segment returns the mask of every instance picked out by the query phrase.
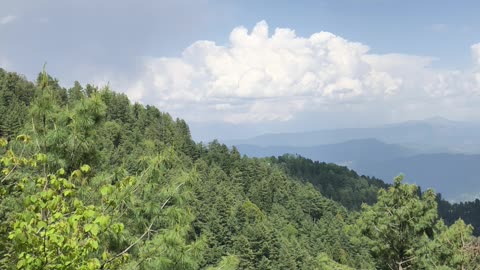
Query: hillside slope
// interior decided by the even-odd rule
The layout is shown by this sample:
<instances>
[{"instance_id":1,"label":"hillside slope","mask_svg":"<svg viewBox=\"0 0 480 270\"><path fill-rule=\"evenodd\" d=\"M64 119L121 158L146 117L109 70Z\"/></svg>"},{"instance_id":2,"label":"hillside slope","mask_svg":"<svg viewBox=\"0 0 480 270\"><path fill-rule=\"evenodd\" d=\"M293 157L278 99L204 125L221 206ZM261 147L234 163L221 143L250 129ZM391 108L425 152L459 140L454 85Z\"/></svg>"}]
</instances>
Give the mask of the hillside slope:
<instances>
[{"instance_id":1,"label":"hillside slope","mask_svg":"<svg viewBox=\"0 0 480 270\"><path fill-rule=\"evenodd\" d=\"M417 150L394 144L388 144L375 139L359 139L335 144L312 146L308 147L239 145L236 146L242 153L252 157L262 157L279 156L285 153L297 154L310 159L347 166L361 174L378 177L389 182L396 176L403 173L407 182L417 184L424 188L432 188L441 193L446 199L457 201L473 200L480 197L480 184L477 173L477 167L480 162L480 155L444 153L419 154Z\"/></svg>"},{"instance_id":2,"label":"hillside slope","mask_svg":"<svg viewBox=\"0 0 480 270\"><path fill-rule=\"evenodd\" d=\"M349 166L353 169L361 169L363 164L377 163L386 160L390 160L402 157L412 156L416 154L414 150L394 144L387 144L375 139L359 139L333 144L300 147L288 146L267 146L247 145L241 144L235 146L244 154L254 157L260 157L279 156L287 153L300 155L315 160Z\"/></svg>"},{"instance_id":3,"label":"hillside slope","mask_svg":"<svg viewBox=\"0 0 480 270\"><path fill-rule=\"evenodd\" d=\"M0 83L0 110L13 112L0 127L0 191L0 268L5 269L170 269L174 270L213 269L387 269L386 265L402 260L402 266L419 269L433 262L447 269L478 265L480 258L472 251L477 249L477 240L472 235L473 228L459 220L447 228L438 216L435 196L431 191L421 195L417 186L403 184L400 178L386 192L380 180L362 177L342 167L322 164L317 172L309 174L320 181L315 186L301 178L289 174L293 171L306 172L318 166L303 167L303 161L287 169L282 160L242 157L238 150L214 141L206 145L194 143L185 120L176 119L152 106L131 103L125 95L88 85L84 88L78 83L68 90L62 87L44 71L34 85L32 96L24 103L28 111L20 121L9 121L18 111L4 97L19 101L22 88ZM334 183L331 193L352 190L346 195L355 197L360 189L368 189L367 196L350 201L337 197L339 202L356 206L366 199L371 205L362 208L361 212L352 211L319 193L320 182ZM13 74L15 85L26 83L23 77ZM384 235L398 239L392 248ZM415 254L415 260L408 259L402 250ZM1 78L12 77L11 73L0 70ZM380 228L381 235L371 228ZM374 250L383 246L380 253Z\"/></svg>"}]
</instances>

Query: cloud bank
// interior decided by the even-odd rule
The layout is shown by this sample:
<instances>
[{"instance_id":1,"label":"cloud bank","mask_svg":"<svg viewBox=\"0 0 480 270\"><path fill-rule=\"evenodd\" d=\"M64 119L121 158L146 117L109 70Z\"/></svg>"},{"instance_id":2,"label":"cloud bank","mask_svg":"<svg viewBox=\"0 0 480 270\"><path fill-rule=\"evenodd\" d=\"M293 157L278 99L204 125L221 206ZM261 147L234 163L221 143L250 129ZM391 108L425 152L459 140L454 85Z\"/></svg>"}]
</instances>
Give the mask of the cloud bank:
<instances>
[{"instance_id":1,"label":"cloud bank","mask_svg":"<svg viewBox=\"0 0 480 270\"><path fill-rule=\"evenodd\" d=\"M142 76L128 86L127 94L134 100L157 105L162 109L173 112L192 121L220 121L232 123L253 123L290 120L305 111L319 113L327 108L354 108L361 111L369 107L380 106L394 110L399 114L405 113L413 115L420 112L427 115L435 114L435 110L461 106L466 108L462 113L470 113L468 105L480 97L480 43L471 47L473 63L470 70L439 70L431 67L434 58L401 54L372 54L369 47L360 43L350 41L329 32L317 32L308 37L298 37L293 29L277 28L271 33L266 22L261 21L250 31L244 27L236 27L230 34L228 43L222 46L211 41L197 41L183 51L180 57L150 57L144 61Z\"/></svg>"}]
</instances>

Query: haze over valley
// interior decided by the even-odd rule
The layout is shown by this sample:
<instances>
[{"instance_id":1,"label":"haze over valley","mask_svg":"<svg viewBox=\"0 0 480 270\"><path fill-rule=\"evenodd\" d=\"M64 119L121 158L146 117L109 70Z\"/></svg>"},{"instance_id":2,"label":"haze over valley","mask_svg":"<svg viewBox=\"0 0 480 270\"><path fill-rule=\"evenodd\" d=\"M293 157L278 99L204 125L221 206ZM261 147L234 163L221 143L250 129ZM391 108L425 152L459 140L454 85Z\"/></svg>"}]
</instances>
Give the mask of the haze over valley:
<instances>
[{"instance_id":1,"label":"haze over valley","mask_svg":"<svg viewBox=\"0 0 480 270\"><path fill-rule=\"evenodd\" d=\"M454 201L471 200L480 197L480 184L477 173L480 160L480 124L452 121L439 117L418 121L411 121L368 128L352 128L323 130L301 133L286 133L266 134L241 140L229 140L227 144L234 145L243 153L250 156L259 157L279 156L285 153L297 154L315 160L335 163L346 166L362 174L378 177L388 182L401 173L405 174L406 181L417 184L425 188L434 188L448 199Z\"/></svg>"}]
</instances>

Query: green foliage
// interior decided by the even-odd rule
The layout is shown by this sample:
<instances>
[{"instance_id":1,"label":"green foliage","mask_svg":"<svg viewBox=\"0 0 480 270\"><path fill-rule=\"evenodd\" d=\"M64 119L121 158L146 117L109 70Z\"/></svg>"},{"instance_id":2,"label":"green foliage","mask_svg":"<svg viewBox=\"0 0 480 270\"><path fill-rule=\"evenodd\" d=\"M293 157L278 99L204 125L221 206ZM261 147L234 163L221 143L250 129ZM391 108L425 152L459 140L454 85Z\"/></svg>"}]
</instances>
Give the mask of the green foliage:
<instances>
[{"instance_id":1,"label":"green foliage","mask_svg":"<svg viewBox=\"0 0 480 270\"><path fill-rule=\"evenodd\" d=\"M406 265L420 269L471 269L477 265L480 251L478 240L471 236L472 228L461 221L449 227L438 219L435 194L429 190L424 195L415 187L402 184L399 179L388 191L377 191L389 186L377 179L360 176L344 167L311 161L296 156L262 159L243 158L236 148L230 148L216 141L204 145L193 142L187 123L153 107L130 103L126 95L90 85L83 87L77 82L68 91L44 71L34 85L18 75L0 70L0 137L0 184L0 268L49 269L227 269L388 269L385 265L407 260ZM360 213L356 212L362 203L370 204Z\"/></svg>"},{"instance_id":2,"label":"green foliage","mask_svg":"<svg viewBox=\"0 0 480 270\"><path fill-rule=\"evenodd\" d=\"M269 158L270 162L280 165L290 177L305 182L310 183L326 197L338 202L349 209L356 210L360 210L362 203L373 204L377 201L377 192L381 189L388 188L390 185L374 177L361 176L345 167L312 160L294 155L286 154L282 156ZM436 200L437 200L439 216L444 220L447 225L451 225L460 218L474 227L474 235L480 235L480 200L476 199L475 201L467 202L451 203L441 198L441 194L437 194Z\"/></svg>"},{"instance_id":3,"label":"green foliage","mask_svg":"<svg viewBox=\"0 0 480 270\"><path fill-rule=\"evenodd\" d=\"M10 150L0 160L4 167L2 183L6 181L8 177L25 169L31 172L20 180L13 183L13 189L25 194L23 198L23 210L12 215L8 224L9 228L8 239L6 246L6 254L3 260L4 266L14 265L18 268L35 269L98 269L101 265L101 261L93 255L102 251L102 260L107 260L110 256L108 250L100 248L100 235L109 229L118 234L122 231L122 224L112 222L110 215L102 213L98 208L93 205L86 206L75 194L77 189L73 183L79 175L74 173L67 178L63 169L59 170L54 174L35 173L35 169L47 160L45 154L37 154L32 157L26 157L16 156L14 152ZM28 137L18 136L18 140L28 143ZM84 165L81 170L87 174L89 168L88 165ZM5 146L4 140L1 144Z\"/></svg>"},{"instance_id":4,"label":"green foliage","mask_svg":"<svg viewBox=\"0 0 480 270\"><path fill-rule=\"evenodd\" d=\"M434 241L431 241L425 248L425 255L423 259L425 262L425 267L433 268L432 266L438 267L439 266L449 267L451 269L476 269L480 264L480 250L476 239L472 235L473 229L471 225L467 225L460 219L448 228L441 222L439 222L435 230L436 234Z\"/></svg>"},{"instance_id":5,"label":"green foliage","mask_svg":"<svg viewBox=\"0 0 480 270\"><path fill-rule=\"evenodd\" d=\"M463 269L474 260L466 250L464 244L472 241L472 228L459 221L448 229L437 217L437 206L434 192L430 189L419 197L419 191L417 186L402 183L403 176L395 178L394 185L387 190L380 190L377 203L371 206L363 205L362 214L356 223L356 227L361 235L360 240L367 243L379 269L404 269L408 268L421 269L436 269L435 266L450 267L449 269Z\"/></svg>"},{"instance_id":6,"label":"green foliage","mask_svg":"<svg viewBox=\"0 0 480 270\"><path fill-rule=\"evenodd\" d=\"M451 225L459 219L463 220L474 227L473 235L480 236L480 199L475 199L474 201L451 203L442 199L441 194L437 194L437 199L439 214L444 220L447 225Z\"/></svg>"},{"instance_id":7,"label":"green foliage","mask_svg":"<svg viewBox=\"0 0 480 270\"><path fill-rule=\"evenodd\" d=\"M317 258L316 265L313 269L318 270L352 270L354 269L344 265L341 265L329 258L325 253L321 253Z\"/></svg>"},{"instance_id":8,"label":"green foliage","mask_svg":"<svg viewBox=\"0 0 480 270\"><path fill-rule=\"evenodd\" d=\"M376 202L377 192L380 188L385 188L389 186L379 179L359 175L353 171L339 165L315 161L299 156L286 154L277 158L273 157L269 158L270 161L281 166L285 169L286 173L295 178L311 183L325 196L340 203L344 206L350 209L359 210L362 203L372 204Z\"/></svg>"},{"instance_id":9,"label":"green foliage","mask_svg":"<svg viewBox=\"0 0 480 270\"><path fill-rule=\"evenodd\" d=\"M0 137L11 139L18 134L24 125L27 119L27 115L28 107L31 103L34 95L34 85L26 80L25 78L15 73L8 72L0 68Z\"/></svg>"},{"instance_id":10,"label":"green foliage","mask_svg":"<svg viewBox=\"0 0 480 270\"><path fill-rule=\"evenodd\" d=\"M239 264L239 260L236 256L232 255L230 255L222 258L222 259L218 265L219 266L212 267L208 267L207 270L236 270Z\"/></svg>"}]
</instances>

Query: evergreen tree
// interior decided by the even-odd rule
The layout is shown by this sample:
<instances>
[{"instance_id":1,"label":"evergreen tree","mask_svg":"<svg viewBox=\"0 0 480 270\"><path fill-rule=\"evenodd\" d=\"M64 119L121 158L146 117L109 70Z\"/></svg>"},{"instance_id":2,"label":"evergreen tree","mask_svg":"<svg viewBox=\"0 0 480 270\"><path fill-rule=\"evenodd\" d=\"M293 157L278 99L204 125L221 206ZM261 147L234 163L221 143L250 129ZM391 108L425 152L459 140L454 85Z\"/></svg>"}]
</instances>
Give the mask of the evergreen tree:
<instances>
[{"instance_id":1,"label":"evergreen tree","mask_svg":"<svg viewBox=\"0 0 480 270\"><path fill-rule=\"evenodd\" d=\"M422 192L418 187L402 184L399 178L393 186L371 177L361 176L345 167L313 161L292 155L263 159L249 158L217 141L205 145L193 142L187 123L153 107L130 103L126 95L88 85L84 88L77 82L68 91L44 71L40 74L36 87L21 76L0 69L0 136L7 138L0 141L0 268L60 269L375 269L406 268L415 269L475 269L479 263L480 245L478 239L472 236L473 228L465 223L476 222L477 201L461 204L449 204L431 191ZM356 212L362 203L366 203L361 213ZM460 215L465 221L456 221Z\"/></svg>"},{"instance_id":2,"label":"evergreen tree","mask_svg":"<svg viewBox=\"0 0 480 270\"><path fill-rule=\"evenodd\" d=\"M442 222L438 222L437 207L434 193L431 189L419 196L419 188L414 185L402 184L403 177L399 176L394 180L394 185L387 190L380 190L377 203L371 206L363 205L362 214L356 224L365 242L370 246L370 251L379 269L432 269L436 266L446 267L451 265L451 269L464 269L471 259L466 253L463 245L457 241L471 241L471 228L460 221L450 228L446 228ZM457 234L461 239L454 239Z\"/></svg>"}]
</instances>

